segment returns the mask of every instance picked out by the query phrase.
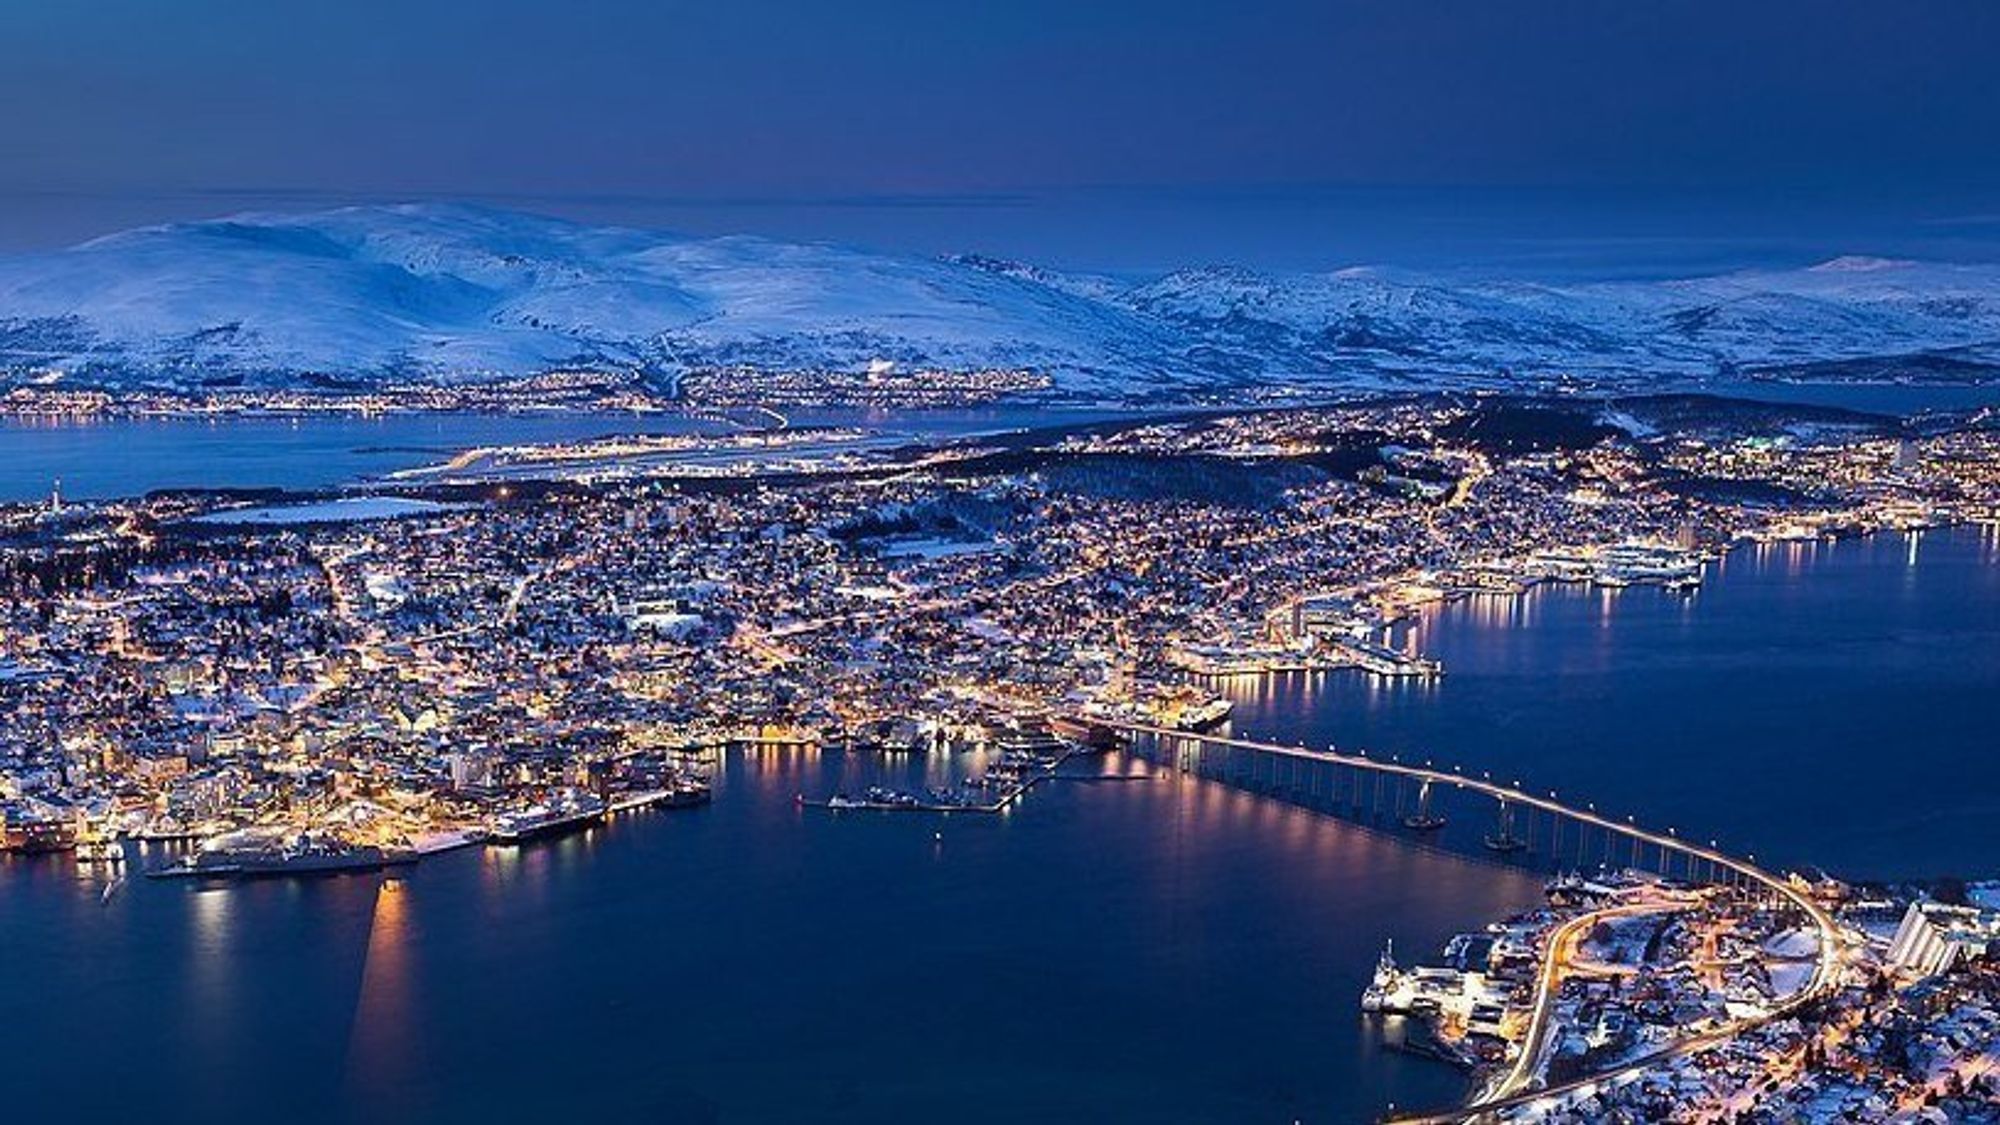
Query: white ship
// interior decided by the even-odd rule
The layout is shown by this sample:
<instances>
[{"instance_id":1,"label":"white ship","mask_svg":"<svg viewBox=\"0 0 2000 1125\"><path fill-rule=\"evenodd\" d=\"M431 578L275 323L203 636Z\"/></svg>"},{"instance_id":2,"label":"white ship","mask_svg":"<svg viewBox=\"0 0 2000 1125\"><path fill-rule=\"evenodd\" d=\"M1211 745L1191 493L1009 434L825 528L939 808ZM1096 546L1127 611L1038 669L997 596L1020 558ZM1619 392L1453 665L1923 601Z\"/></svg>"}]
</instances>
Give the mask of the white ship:
<instances>
[{"instance_id":1,"label":"white ship","mask_svg":"<svg viewBox=\"0 0 2000 1125\"><path fill-rule=\"evenodd\" d=\"M1363 1012L1376 1013L1386 1010L1391 996L1401 981L1401 973L1393 958L1393 939L1389 939L1380 957L1371 983L1362 996L1361 1005Z\"/></svg>"}]
</instances>

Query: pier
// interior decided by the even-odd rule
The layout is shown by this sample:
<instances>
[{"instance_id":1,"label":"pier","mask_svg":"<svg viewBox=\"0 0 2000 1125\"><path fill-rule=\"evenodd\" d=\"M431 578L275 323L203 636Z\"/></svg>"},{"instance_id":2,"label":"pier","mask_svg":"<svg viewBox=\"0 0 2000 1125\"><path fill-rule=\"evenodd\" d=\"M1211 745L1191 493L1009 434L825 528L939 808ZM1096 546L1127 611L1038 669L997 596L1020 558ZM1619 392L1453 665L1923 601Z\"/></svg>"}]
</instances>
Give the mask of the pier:
<instances>
[{"instance_id":1,"label":"pier","mask_svg":"<svg viewBox=\"0 0 2000 1125\"><path fill-rule=\"evenodd\" d=\"M1000 814L1008 810L1028 792L1040 784L1057 778L1056 770L1077 753L1073 748L1058 755L1050 762L998 787L998 795L989 802L953 802L898 792L898 799L868 797L857 799L837 795L831 798L807 798L801 793L794 798L797 806L834 811Z\"/></svg>"},{"instance_id":2,"label":"pier","mask_svg":"<svg viewBox=\"0 0 2000 1125\"><path fill-rule=\"evenodd\" d=\"M1441 1125L1472 1120L1532 1102L1588 1092L1675 1058L1712 1049L1751 1029L1785 1017L1833 991L1843 959L1836 921L1789 876L1771 872L1742 857L1641 826L1631 817L1624 821L1510 784L1466 776L1462 772L1339 751L1196 733L1127 722L1108 723L1131 738L1131 752L1151 762L1315 810L1400 825L1426 841L1437 839L1447 820L1435 804L1438 792L1462 794L1479 803L1491 802L1491 829L1480 841L1489 852L1521 860L1538 859L1557 867L1597 862L1657 873L1666 880L1758 888L1800 910L1817 932L1819 956L1809 984L1771 1010L1683 1040L1586 1077L1544 1088L1522 1089L1526 1077L1516 1072L1479 1100L1454 1109L1392 1117L1398 1125ZM1552 978L1544 973L1536 1010L1546 1006Z\"/></svg>"}]
</instances>

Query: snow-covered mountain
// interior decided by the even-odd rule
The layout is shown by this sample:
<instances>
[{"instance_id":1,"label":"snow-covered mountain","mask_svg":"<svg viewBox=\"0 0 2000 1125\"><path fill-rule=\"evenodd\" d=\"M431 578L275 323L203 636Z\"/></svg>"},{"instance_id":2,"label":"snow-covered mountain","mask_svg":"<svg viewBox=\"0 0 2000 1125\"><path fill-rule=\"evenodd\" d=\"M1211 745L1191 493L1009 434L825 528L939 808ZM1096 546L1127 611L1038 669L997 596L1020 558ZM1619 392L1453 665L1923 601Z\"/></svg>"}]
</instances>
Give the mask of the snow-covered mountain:
<instances>
[{"instance_id":1,"label":"snow-covered mountain","mask_svg":"<svg viewBox=\"0 0 2000 1125\"><path fill-rule=\"evenodd\" d=\"M1979 365L2000 354L2000 268L1843 258L1809 269L1669 281L1547 285L1510 281L1450 281L1366 268L1322 274L1265 274L1230 268L1193 269L1142 281L1064 274L978 256L928 259L744 237L697 239L452 205L415 205L234 218L138 229L56 252L0 259L0 369L8 376L109 384L286 383L307 379L478 381L564 368L637 369L666 381L685 371L737 364L784 370L857 370L886 359L906 369L1030 368L1048 373L1058 393L1095 397L1177 396L1261 385L1332 388L1393 382L1421 385L1494 378L1702 376L1729 367L1781 366L1948 352Z\"/></svg>"}]
</instances>

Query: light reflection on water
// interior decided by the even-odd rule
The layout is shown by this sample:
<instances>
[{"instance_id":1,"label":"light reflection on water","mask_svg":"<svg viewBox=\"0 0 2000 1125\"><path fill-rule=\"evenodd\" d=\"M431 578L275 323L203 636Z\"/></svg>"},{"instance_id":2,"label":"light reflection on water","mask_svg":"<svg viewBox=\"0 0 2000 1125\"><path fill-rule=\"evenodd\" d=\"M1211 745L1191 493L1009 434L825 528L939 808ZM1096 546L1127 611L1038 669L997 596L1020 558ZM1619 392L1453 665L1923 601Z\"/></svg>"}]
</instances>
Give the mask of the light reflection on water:
<instances>
[{"instance_id":1,"label":"light reflection on water","mask_svg":"<svg viewBox=\"0 0 2000 1125\"><path fill-rule=\"evenodd\" d=\"M1448 1068L1383 1051L1353 1007L1383 940L1417 951L1539 898L1536 878L1425 852L1357 827L1196 778L1046 784L1009 817L833 814L796 807L792 796L875 782L909 785L981 768L975 760L893 759L789 748L727 754L711 808L621 817L593 832L512 849L471 849L424 860L393 889L374 878L255 882L210 891L151 881L129 893L135 917L85 916L72 955L94 958L92 970L139 978L119 993L69 995L70 1014L122 1028L132 1086L177 1092L210 1119L371 1120L402 1114L455 1122L563 1111L583 1089L600 1110L651 1119L934 1121L941 1103L963 1121L1093 1117L1353 1120L1383 1107L1451 1100L1461 1080ZM23 971L0 982L0 1000L29 1005L51 1001L32 969L55 951L15 948L0 934L0 952ZM182 926L181 966L157 976L146 968L161 923ZM36 1040L11 1057L62 1079L70 1054ZM1140 762L1114 755L1077 768L1145 774ZM72 1104L86 1116L119 1103L101 1088ZM134 1017L160 1005L176 1013L167 1028ZM176 979L188 982L184 1003L167 1003Z\"/></svg>"},{"instance_id":2,"label":"light reflection on water","mask_svg":"<svg viewBox=\"0 0 2000 1125\"><path fill-rule=\"evenodd\" d=\"M405 1083L420 1049L411 1025L408 953L409 936L402 881L386 878L377 884L347 1059L349 1088L363 1090L390 1087Z\"/></svg>"},{"instance_id":3,"label":"light reflection on water","mask_svg":"<svg viewBox=\"0 0 2000 1125\"><path fill-rule=\"evenodd\" d=\"M1828 542L1753 544L1714 564L1695 593L1544 585L1518 599L1470 598L1427 610L1405 629L1418 650L1443 659L1446 674L1419 692L1353 671L1316 676L1308 689L1282 678L1236 691L1235 731L1440 758L1579 793L1791 863L1817 862L1849 875L2000 874L2000 765L1986 750L1990 724L1970 702L2000 692L2000 573L1994 528L1976 527Z\"/></svg>"},{"instance_id":4,"label":"light reflection on water","mask_svg":"<svg viewBox=\"0 0 2000 1125\"><path fill-rule=\"evenodd\" d=\"M231 1025L235 998L230 962L231 918L235 898L222 888L200 889L191 894L188 915L191 932L188 969L189 990L185 1024L197 1054L215 1057L225 1050L234 1030Z\"/></svg>"}]
</instances>

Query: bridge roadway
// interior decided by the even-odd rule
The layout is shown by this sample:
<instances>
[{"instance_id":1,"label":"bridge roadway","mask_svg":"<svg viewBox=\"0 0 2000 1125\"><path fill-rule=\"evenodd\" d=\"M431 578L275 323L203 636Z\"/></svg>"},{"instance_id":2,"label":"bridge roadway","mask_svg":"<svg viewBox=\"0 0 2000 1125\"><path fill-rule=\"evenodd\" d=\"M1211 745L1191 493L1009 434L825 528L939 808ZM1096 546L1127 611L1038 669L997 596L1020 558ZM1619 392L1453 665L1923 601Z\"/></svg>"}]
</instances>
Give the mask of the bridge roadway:
<instances>
[{"instance_id":1,"label":"bridge roadway","mask_svg":"<svg viewBox=\"0 0 2000 1125\"><path fill-rule=\"evenodd\" d=\"M1820 954L1809 984L1772 1010L1687 1038L1613 1068L1552 1087L1507 1094L1441 1112L1391 1117L1397 1125L1445 1125L1620 1081L1672 1059L1715 1048L1756 1027L1782 1018L1836 988L1840 963L1839 926L1827 912L1784 877L1717 850L1600 815L1592 809L1579 809L1523 789L1424 766L1415 766L1348 753L1218 736L1128 722L1081 719L1135 735L1195 742L1397 776L1472 791L1506 803L1537 809L1714 864L1781 896L1803 911L1817 930ZM1538 989L1538 1010L1551 1000Z\"/></svg>"}]
</instances>

